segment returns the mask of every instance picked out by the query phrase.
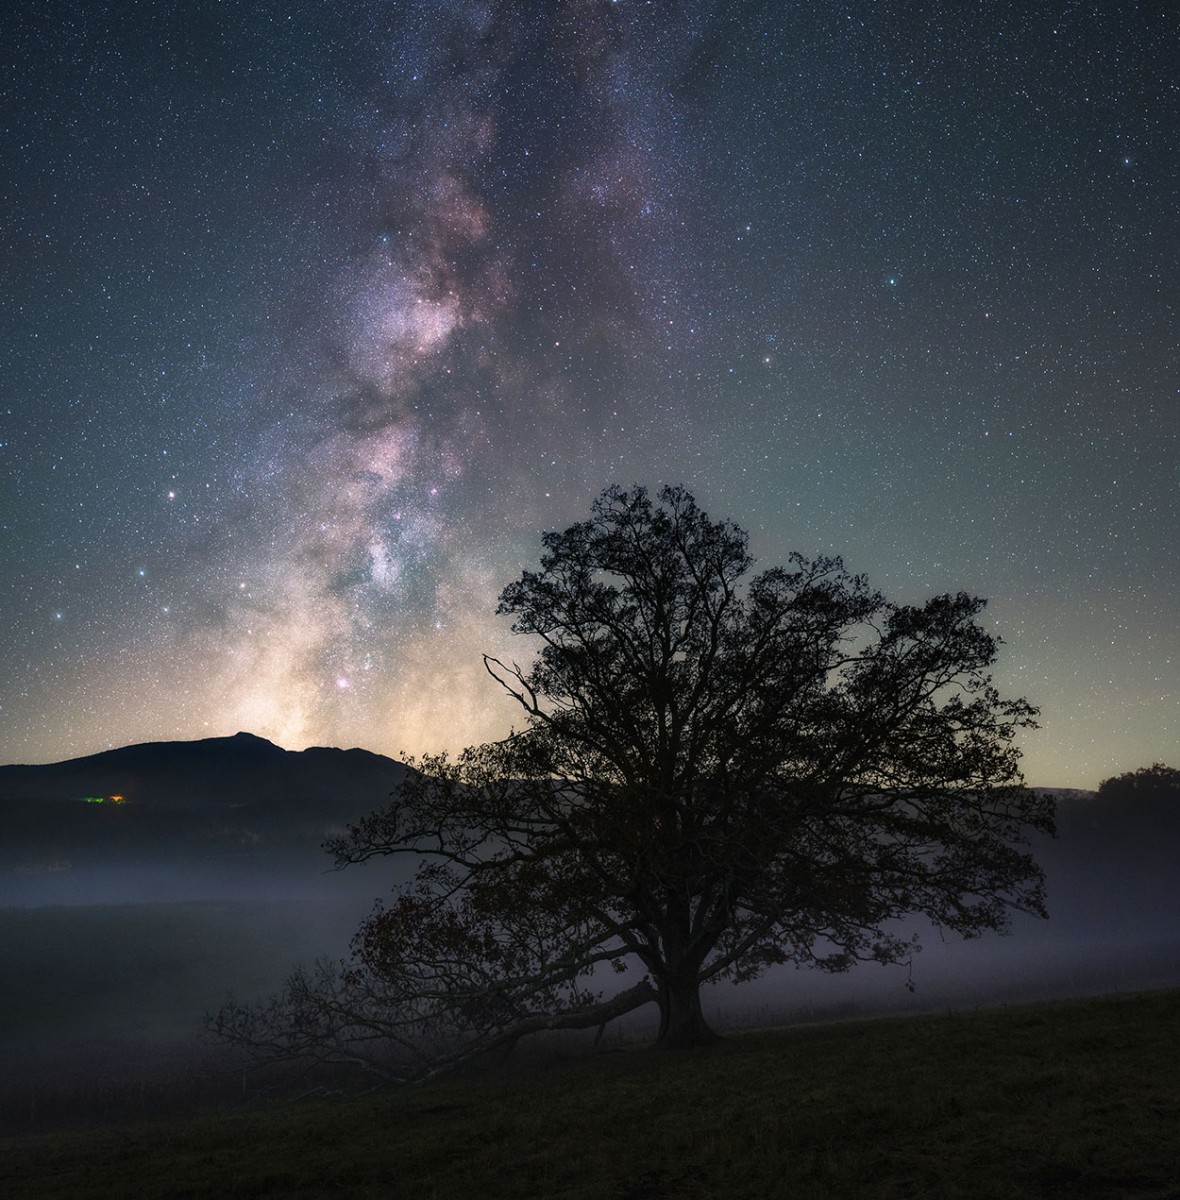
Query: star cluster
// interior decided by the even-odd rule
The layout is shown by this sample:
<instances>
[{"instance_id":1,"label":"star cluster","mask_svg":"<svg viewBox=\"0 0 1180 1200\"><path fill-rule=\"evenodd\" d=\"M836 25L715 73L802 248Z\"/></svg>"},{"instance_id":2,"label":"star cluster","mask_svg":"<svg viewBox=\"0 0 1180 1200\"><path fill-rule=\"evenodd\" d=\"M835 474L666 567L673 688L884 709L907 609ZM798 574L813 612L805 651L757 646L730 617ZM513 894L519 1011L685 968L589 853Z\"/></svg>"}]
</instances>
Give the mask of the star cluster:
<instances>
[{"instance_id":1,"label":"star cluster","mask_svg":"<svg viewBox=\"0 0 1180 1200\"><path fill-rule=\"evenodd\" d=\"M1076 786L1170 755L1180 739L1180 344L1176 336L1180 20L1163 9L1140 5L864 3L793 6L696 0L416 0L400 5L33 0L4 15L0 453L0 761L50 761L133 741L252 731L288 745L357 744L389 753L453 747L506 732L515 714L483 672L480 652L525 655L494 611L498 590L536 559L540 531L578 520L606 484L685 482L708 511L749 528L760 561L832 551L899 600L961 588L991 597L988 614L1006 641L999 681L1041 705L1043 729L1025 742L1031 781Z\"/></svg>"}]
</instances>

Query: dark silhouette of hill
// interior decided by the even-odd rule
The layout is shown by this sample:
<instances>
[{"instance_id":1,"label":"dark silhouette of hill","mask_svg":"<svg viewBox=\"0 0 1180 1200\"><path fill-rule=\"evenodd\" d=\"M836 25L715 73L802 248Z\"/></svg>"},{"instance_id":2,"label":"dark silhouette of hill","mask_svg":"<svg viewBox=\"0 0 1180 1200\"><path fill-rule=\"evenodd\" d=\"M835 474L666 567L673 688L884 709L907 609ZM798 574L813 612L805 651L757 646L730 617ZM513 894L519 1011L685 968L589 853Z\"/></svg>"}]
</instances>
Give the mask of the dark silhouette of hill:
<instances>
[{"instance_id":1,"label":"dark silhouette of hill","mask_svg":"<svg viewBox=\"0 0 1180 1200\"><path fill-rule=\"evenodd\" d=\"M232 737L136 744L72 760L43 765L13 765L0 767L0 802L19 800L77 800L87 796L122 795L130 805L149 804L157 808L231 808L279 799L289 804L319 803L338 794L340 788L380 789L374 801L378 804L401 779L404 768L394 760L360 749L311 748L303 751L287 751L256 735L240 732Z\"/></svg>"},{"instance_id":2,"label":"dark silhouette of hill","mask_svg":"<svg viewBox=\"0 0 1180 1200\"><path fill-rule=\"evenodd\" d=\"M0 882L7 876L8 888L0 888L0 904L22 877L118 864L128 869L140 864L233 862L268 869L297 860L322 870L329 865L320 847L324 837L385 803L404 777L405 767L394 760L360 749L315 748L290 752L254 735L240 733L232 737L133 745L55 764L0 766Z\"/></svg>"},{"instance_id":3,"label":"dark silhouette of hill","mask_svg":"<svg viewBox=\"0 0 1180 1200\"><path fill-rule=\"evenodd\" d=\"M316 748L294 753L243 732L233 737L136 745L55 764L0 766L0 934L6 982L0 1002L0 1062L14 1066L0 1086L0 1111L23 1079L37 1079L54 1062L62 1080L94 1079L123 1061L143 1070L171 1071L168 1062L191 1062L202 1013L224 1004L228 992L262 996L276 989L295 963L345 953L350 937L394 874L388 869L336 872L322 846L325 838L386 803L405 775L404 765L369 751Z\"/></svg>"}]
</instances>

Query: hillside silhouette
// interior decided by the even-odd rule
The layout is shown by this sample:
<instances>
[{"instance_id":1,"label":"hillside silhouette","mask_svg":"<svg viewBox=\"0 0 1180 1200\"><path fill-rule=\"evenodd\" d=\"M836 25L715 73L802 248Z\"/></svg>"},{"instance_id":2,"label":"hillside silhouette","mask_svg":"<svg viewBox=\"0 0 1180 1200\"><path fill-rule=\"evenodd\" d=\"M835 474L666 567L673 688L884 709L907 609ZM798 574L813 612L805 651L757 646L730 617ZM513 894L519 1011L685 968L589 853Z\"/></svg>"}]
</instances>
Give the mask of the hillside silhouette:
<instances>
[{"instance_id":1,"label":"hillside silhouette","mask_svg":"<svg viewBox=\"0 0 1180 1200\"><path fill-rule=\"evenodd\" d=\"M67 880L79 883L87 871L116 867L128 878L138 869L228 869L241 876L287 871L323 871L331 865L321 849L323 838L385 803L404 777L405 768L393 759L361 749L314 748L291 752L246 732L229 737L133 745L55 764L0 766L0 816L5 833L0 842L0 903L84 902L109 898L62 889Z\"/></svg>"}]
</instances>

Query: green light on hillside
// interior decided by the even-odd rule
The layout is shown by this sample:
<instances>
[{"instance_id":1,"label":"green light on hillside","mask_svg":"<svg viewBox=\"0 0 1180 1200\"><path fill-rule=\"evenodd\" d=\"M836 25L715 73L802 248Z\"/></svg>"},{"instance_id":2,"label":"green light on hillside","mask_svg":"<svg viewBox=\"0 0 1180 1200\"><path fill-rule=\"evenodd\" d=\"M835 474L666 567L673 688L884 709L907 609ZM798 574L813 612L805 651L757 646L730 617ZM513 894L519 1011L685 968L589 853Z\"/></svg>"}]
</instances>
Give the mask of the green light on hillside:
<instances>
[{"instance_id":1,"label":"green light on hillside","mask_svg":"<svg viewBox=\"0 0 1180 1200\"><path fill-rule=\"evenodd\" d=\"M117 805L125 803L125 797L119 794L106 796L89 796L81 798L81 802L91 804L101 804L108 803Z\"/></svg>"}]
</instances>

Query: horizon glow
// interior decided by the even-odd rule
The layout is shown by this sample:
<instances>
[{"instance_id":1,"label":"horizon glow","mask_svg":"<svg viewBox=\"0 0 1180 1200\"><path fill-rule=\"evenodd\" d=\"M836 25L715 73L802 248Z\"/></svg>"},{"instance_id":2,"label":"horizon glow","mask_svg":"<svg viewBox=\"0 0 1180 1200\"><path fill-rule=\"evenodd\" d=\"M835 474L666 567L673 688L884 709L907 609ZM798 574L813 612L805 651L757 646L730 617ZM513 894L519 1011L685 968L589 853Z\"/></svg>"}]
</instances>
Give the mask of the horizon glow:
<instances>
[{"instance_id":1,"label":"horizon glow","mask_svg":"<svg viewBox=\"0 0 1180 1200\"><path fill-rule=\"evenodd\" d=\"M502 737L521 716L484 673L481 656L528 657L495 610L499 590L538 560L541 531L568 527L606 485L684 483L708 513L747 528L760 566L831 552L899 602L961 589L991 598L986 618L1005 640L996 683L1040 706L1042 730L1023 740L1028 783L1076 788L1175 755L1180 736L1180 343L1171 280L1180 277L1176 145L1180 124L1169 14L1001 3L976 12L928 2L787 10L772 5L593 3L341 5L297 11L278 3L94 6L76 20L37 0L0 16L11 118L0 131L6 160L0 395L0 762L54 762L122 744L253 732L287 746L361 746L397 757Z\"/></svg>"}]
</instances>

